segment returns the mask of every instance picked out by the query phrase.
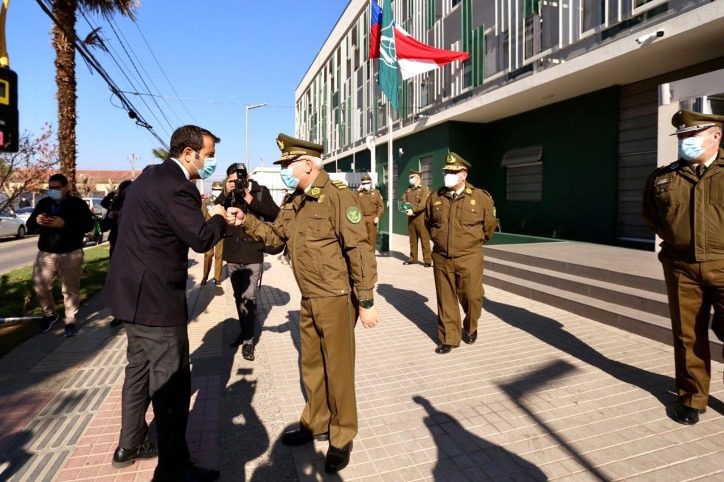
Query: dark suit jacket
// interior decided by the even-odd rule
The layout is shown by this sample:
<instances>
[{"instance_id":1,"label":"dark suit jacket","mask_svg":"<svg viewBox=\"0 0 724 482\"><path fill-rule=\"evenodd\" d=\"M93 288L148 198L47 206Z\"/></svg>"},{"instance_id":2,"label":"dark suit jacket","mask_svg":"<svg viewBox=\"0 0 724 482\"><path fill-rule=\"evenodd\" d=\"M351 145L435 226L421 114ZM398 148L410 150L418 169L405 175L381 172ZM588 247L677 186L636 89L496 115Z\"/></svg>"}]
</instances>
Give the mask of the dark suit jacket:
<instances>
[{"instance_id":1,"label":"dark suit jacket","mask_svg":"<svg viewBox=\"0 0 724 482\"><path fill-rule=\"evenodd\" d=\"M168 160L163 163L146 168L140 177L129 186L125 193L125 199L119 220L119 233L106 282L104 295L114 317L122 320L150 326L174 326L188 323L188 310L186 300L186 288L189 247L199 253L208 251L222 238L226 230L226 223L222 216L215 215L205 222L201 209L200 195L194 184L186 179L182 170L174 161Z\"/></svg>"}]
</instances>

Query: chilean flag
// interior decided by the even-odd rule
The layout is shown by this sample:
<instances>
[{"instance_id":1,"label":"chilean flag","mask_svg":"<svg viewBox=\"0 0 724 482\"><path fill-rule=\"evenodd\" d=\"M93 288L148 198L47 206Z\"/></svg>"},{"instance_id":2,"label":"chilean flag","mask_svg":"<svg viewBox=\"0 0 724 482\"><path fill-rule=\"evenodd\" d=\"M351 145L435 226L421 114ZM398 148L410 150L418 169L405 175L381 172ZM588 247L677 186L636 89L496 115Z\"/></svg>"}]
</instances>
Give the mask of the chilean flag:
<instances>
[{"instance_id":1,"label":"chilean flag","mask_svg":"<svg viewBox=\"0 0 724 482\"><path fill-rule=\"evenodd\" d=\"M414 76L434 69L445 65L454 61L464 61L469 59L469 53L434 48L418 41L411 36L396 23L394 33L397 59L402 79L406 80Z\"/></svg>"},{"instance_id":2,"label":"chilean flag","mask_svg":"<svg viewBox=\"0 0 724 482\"><path fill-rule=\"evenodd\" d=\"M394 42L397 61L402 79L406 80L414 76L434 69L455 61L464 61L469 59L469 53L434 48L416 40L400 26L394 23ZM380 58L380 47L382 23L382 9L376 0L371 0L371 16L369 59Z\"/></svg>"},{"instance_id":3,"label":"chilean flag","mask_svg":"<svg viewBox=\"0 0 724 482\"><path fill-rule=\"evenodd\" d=\"M369 59L379 58L380 54L380 43L382 23L382 10L376 0L371 0L371 17L370 38Z\"/></svg>"}]
</instances>

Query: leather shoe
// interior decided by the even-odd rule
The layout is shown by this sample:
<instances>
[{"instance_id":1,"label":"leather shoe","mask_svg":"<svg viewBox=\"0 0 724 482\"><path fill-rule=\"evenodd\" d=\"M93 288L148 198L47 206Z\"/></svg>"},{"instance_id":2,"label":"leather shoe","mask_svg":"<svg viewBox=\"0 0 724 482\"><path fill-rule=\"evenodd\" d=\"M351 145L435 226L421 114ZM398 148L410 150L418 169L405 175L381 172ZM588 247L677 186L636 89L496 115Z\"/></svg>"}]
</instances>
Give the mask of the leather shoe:
<instances>
[{"instance_id":1,"label":"leather shoe","mask_svg":"<svg viewBox=\"0 0 724 482\"><path fill-rule=\"evenodd\" d=\"M328 473L335 473L345 468L348 464L352 447L352 443L350 441L346 446L339 448L330 445L328 449L325 461L325 471Z\"/></svg>"},{"instance_id":2,"label":"leather shoe","mask_svg":"<svg viewBox=\"0 0 724 482\"><path fill-rule=\"evenodd\" d=\"M445 354L449 353L452 349L452 346L447 344L440 344L435 348L435 353L440 354Z\"/></svg>"},{"instance_id":3,"label":"leather shoe","mask_svg":"<svg viewBox=\"0 0 724 482\"><path fill-rule=\"evenodd\" d=\"M465 331L464 330L462 340L467 344L474 344L477 339L477 329L476 331L470 334Z\"/></svg>"},{"instance_id":4,"label":"leather shoe","mask_svg":"<svg viewBox=\"0 0 724 482\"><path fill-rule=\"evenodd\" d=\"M157 470L151 482L211 482L218 479L220 475L219 470L207 469L193 465L189 465L187 468L176 471L169 472L159 471Z\"/></svg>"},{"instance_id":5,"label":"leather shoe","mask_svg":"<svg viewBox=\"0 0 724 482\"><path fill-rule=\"evenodd\" d=\"M699 420L699 413L703 413L703 411L689 407L679 402L674 408L672 414L673 420L681 424L690 425L696 424Z\"/></svg>"},{"instance_id":6,"label":"leather shoe","mask_svg":"<svg viewBox=\"0 0 724 482\"><path fill-rule=\"evenodd\" d=\"M328 433L326 433L315 435L305 428L300 428L292 431L285 432L282 436L281 440L282 444L289 446L298 446L303 445L313 440L322 441L328 440Z\"/></svg>"},{"instance_id":7,"label":"leather shoe","mask_svg":"<svg viewBox=\"0 0 724 482\"><path fill-rule=\"evenodd\" d=\"M153 458L158 456L158 448L148 439L141 444L131 449L126 449L119 446L114 453L112 463L113 467L120 468L133 464L136 459L146 459Z\"/></svg>"},{"instance_id":8,"label":"leather shoe","mask_svg":"<svg viewBox=\"0 0 724 482\"><path fill-rule=\"evenodd\" d=\"M408 260L403 262L403 265L412 265L417 264L417 261Z\"/></svg>"}]
</instances>

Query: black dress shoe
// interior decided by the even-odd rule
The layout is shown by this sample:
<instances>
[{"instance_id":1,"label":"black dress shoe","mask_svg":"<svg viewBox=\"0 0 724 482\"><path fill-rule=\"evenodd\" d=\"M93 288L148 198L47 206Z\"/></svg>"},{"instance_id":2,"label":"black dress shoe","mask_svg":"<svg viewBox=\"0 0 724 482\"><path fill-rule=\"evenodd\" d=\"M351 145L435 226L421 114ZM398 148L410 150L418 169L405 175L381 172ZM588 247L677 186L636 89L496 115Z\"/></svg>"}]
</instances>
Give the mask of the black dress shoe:
<instances>
[{"instance_id":1,"label":"black dress shoe","mask_svg":"<svg viewBox=\"0 0 724 482\"><path fill-rule=\"evenodd\" d=\"M282 436L281 440L282 444L289 446L296 446L303 445L313 440L322 441L328 440L328 433L324 433L315 435L305 428L300 428L292 431L285 432Z\"/></svg>"},{"instance_id":2,"label":"black dress shoe","mask_svg":"<svg viewBox=\"0 0 724 482\"><path fill-rule=\"evenodd\" d=\"M687 406L681 403L679 403L674 407L672 415L673 420L681 424L690 425L696 424L699 420L699 413L704 412Z\"/></svg>"},{"instance_id":3,"label":"black dress shoe","mask_svg":"<svg viewBox=\"0 0 724 482\"><path fill-rule=\"evenodd\" d=\"M464 331L463 334L462 340L467 344L474 344L477 339L477 330L471 334L468 333Z\"/></svg>"},{"instance_id":4,"label":"black dress shoe","mask_svg":"<svg viewBox=\"0 0 724 482\"><path fill-rule=\"evenodd\" d=\"M220 474L218 470L210 469L190 465L186 468L170 472L156 470L152 482L211 482L216 480L219 478Z\"/></svg>"},{"instance_id":5,"label":"black dress shoe","mask_svg":"<svg viewBox=\"0 0 724 482\"><path fill-rule=\"evenodd\" d=\"M403 262L403 265L413 265L417 264L417 261L414 261L408 260Z\"/></svg>"},{"instance_id":6,"label":"black dress shoe","mask_svg":"<svg viewBox=\"0 0 724 482\"><path fill-rule=\"evenodd\" d=\"M250 361L254 361L255 357L254 352L254 347L253 343L243 343L242 346L242 354L243 358Z\"/></svg>"},{"instance_id":7,"label":"black dress shoe","mask_svg":"<svg viewBox=\"0 0 724 482\"><path fill-rule=\"evenodd\" d=\"M352 444L350 441L345 447L339 448L330 445L325 460L325 471L328 473L336 473L348 466Z\"/></svg>"},{"instance_id":8,"label":"black dress shoe","mask_svg":"<svg viewBox=\"0 0 724 482\"><path fill-rule=\"evenodd\" d=\"M452 349L452 346L447 344L440 344L435 348L435 353L440 354L445 354L449 353Z\"/></svg>"},{"instance_id":9,"label":"black dress shoe","mask_svg":"<svg viewBox=\"0 0 724 482\"><path fill-rule=\"evenodd\" d=\"M145 440L144 442L136 447L130 449L126 449L119 446L115 451L113 457L112 465L117 468L121 468L133 464L136 459L146 459L153 458L158 456L158 448L149 440Z\"/></svg>"}]
</instances>

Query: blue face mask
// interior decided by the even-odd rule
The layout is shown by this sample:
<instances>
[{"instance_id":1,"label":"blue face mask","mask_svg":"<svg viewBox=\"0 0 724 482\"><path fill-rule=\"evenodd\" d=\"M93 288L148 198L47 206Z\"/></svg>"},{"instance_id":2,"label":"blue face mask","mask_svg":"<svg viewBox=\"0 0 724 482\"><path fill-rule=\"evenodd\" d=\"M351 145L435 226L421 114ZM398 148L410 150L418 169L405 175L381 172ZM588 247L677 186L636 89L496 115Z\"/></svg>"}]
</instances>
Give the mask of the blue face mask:
<instances>
[{"instance_id":1,"label":"blue face mask","mask_svg":"<svg viewBox=\"0 0 724 482\"><path fill-rule=\"evenodd\" d=\"M63 196L63 192L61 190L53 189L49 189L47 192L48 195L52 200L57 201L61 200Z\"/></svg>"},{"instance_id":2,"label":"blue face mask","mask_svg":"<svg viewBox=\"0 0 724 482\"><path fill-rule=\"evenodd\" d=\"M283 182L288 188L292 189L296 189L298 185L299 181L293 174L292 168L291 170L289 166L280 171L280 175Z\"/></svg>"},{"instance_id":3,"label":"blue face mask","mask_svg":"<svg viewBox=\"0 0 724 482\"><path fill-rule=\"evenodd\" d=\"M204 160L204 164L202 168L198 170L199 176L202 179L206 179L213 174L215 170L217 165L217 161L215 157L208 157Z\"/></svg>"},{"instance_id":4,"label":"blue face mask","mask_svg":"<svg viewBox=\"0 0 724 482\"><path fill-rule=\"evenodd\" d=\"M697 159L706 151L707 147L704 146L704 138L700 137L687 137L678 141L678 152L680 157L686 160L692 161Z\"/></svg>"}]
</instances>

